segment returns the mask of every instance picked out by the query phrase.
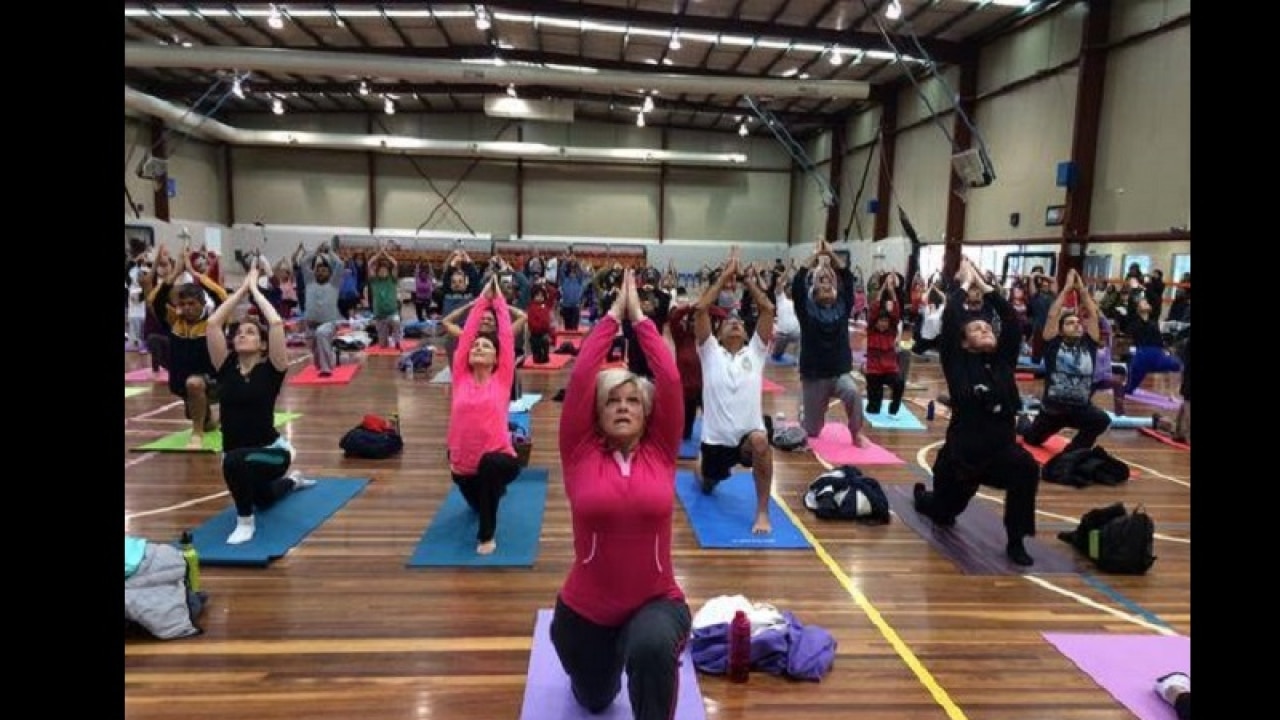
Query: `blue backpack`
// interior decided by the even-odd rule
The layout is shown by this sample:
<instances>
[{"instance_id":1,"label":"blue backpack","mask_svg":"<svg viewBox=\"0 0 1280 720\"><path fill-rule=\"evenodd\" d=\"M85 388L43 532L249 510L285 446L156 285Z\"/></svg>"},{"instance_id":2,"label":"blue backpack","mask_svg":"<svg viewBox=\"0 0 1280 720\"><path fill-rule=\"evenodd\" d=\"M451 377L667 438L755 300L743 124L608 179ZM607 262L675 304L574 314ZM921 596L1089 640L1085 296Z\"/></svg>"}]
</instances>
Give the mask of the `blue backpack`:
<instances>
[{"instance_id":1,"label":"blue backpack","mask_svg":"<svg viewBox=\"0 0 1280 720\"><path fill-rule=\"evenodd\" d=\"M401 355L397 363L397 369L403 372L411 368L414 372L427 370L432 366L433 356L433 348L428 345L422 345L413 350Z\"/></svg>"}]
</instances>

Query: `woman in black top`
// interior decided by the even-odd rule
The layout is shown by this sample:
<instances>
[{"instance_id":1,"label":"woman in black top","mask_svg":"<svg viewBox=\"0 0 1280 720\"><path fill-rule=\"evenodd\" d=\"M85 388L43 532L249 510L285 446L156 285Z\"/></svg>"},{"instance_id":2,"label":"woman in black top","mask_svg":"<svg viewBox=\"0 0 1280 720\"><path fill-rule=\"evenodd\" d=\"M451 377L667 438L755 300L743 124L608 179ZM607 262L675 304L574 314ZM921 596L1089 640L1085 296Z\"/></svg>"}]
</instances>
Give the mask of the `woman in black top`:
<instances>
[{"instance_id":1,"label":"woman in black top","mask_svg":"<svg viewBox=\"0 0 1280 720\"><path fill-rule=\"evenodd\" d=\"M288 368L284 323L258 286L259 272L256 262L236 292L222 304L208 321L206 335L210 355L222 393L223 476L236 507L237 525L227 540L228 545L251 541L255 531L254 509L267 509L292 490L309 487L316 482L288 472L294 453L293 448L274 426L275 404ZM267 329L247 318L236 325L229 350L224 325L234 309L250 292Z\"/></svg>"},{"instance_id":2,"label":"woman in black top","mask_svg":"<svg viewBox=\"0 0 1280 720\"><path fill-rule=\"evenodd\" d=\"M1126 330L1131 339L1131 357L1126 380L1125 394L1130 395L1140 387L1148 374L1176 372L1181 371L1181 364L1165 347L1158 316L1154 314L1153 306L1137 282L1132 279Z\"/></svg>"},{"instance_id":3,"label":"woman in black top","mask_svg":"<svg viewBox=\"0 0 1280 720\"><path fill-rule=\"evenodd\" d=\"M1041 467L1015 437L1016 415L1021 406L1021 396L1014 377L1022 340L1017 314L1005 298L965 258L955 278L963 287L955 289L945 305L939 351L951 401L951 418L944 442L933 465L933 490L927 490L922 482L914 486L915 509L938 525L951 526L983 484L1005 490L1004 520L1007 536L1006 554L1015 563L1026 566L1035 562L1024 548L1024 538L1035 534L1035 502ZM999 319L999 337L992 329L991 310Z\"/></svg>"}]
</instances>

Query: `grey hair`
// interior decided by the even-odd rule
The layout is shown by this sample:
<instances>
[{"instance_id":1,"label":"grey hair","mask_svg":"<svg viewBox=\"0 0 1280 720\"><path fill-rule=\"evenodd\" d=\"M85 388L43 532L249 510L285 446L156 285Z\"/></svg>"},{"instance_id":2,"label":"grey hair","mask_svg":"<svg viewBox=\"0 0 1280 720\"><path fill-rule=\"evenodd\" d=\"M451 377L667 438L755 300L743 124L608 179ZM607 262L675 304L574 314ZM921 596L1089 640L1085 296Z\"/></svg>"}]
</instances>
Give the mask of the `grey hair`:
<instances>
[{"instance_id":1,"label":"grey hair","mask_svg":"<svg viewBox=\"0 0 1280 720\"><path fill-rule=\"evenodd\" d=\"M604 409L609 395L615 388L628 383L634 384L640 393L644 414L647 420L652 411L654 388L653 382L624 368L610 368L598 372L596 379L596 410L597 418L603 415Z\"/></svg>"}]
</instances>

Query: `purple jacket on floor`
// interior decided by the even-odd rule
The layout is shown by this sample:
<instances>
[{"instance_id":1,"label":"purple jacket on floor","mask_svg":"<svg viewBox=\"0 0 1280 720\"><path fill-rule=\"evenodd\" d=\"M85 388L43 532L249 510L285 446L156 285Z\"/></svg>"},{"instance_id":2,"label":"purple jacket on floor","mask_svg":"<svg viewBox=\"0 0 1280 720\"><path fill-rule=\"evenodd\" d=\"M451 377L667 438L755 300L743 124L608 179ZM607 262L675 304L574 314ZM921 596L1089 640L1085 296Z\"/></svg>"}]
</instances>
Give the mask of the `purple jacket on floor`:
<instances>
[{"instance_id":1,"label":"purple jacket on floor","mask_svg":"<svg viewBox=\"0 0 1280 720\"><path fill-rule=\"evenodd\" d=\"M751 639L751 670L776 675L783 675L795 679L819 681L833 666L837 643L828 631L816 626L806 626L799 622L792 613L783 611L786 623L754 634ZM728 663L729 623L721 623L693 630L690 646L695 667L699 670L711 674L726 674Z\"/></svg>"}]
</instances>

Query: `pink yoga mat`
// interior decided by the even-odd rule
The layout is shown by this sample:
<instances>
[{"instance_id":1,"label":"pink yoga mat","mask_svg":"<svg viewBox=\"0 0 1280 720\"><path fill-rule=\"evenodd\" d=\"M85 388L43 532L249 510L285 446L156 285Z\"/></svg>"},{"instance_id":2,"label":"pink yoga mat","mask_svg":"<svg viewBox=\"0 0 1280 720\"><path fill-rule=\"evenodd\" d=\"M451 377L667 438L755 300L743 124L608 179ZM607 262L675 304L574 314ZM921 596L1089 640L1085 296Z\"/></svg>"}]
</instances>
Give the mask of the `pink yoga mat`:
<instances>
[{"instance_id":1,"label":"pink yoga mat","mask_svg":"<svg viewBox=\"0 0 1280 720\"><path fill-rule=\"evenodd\" d=\"M808 438L809 448L817 455L828 463L834 465L902 465L906 462L886 449L870 441L866 448L859 448L853 445L851 435L846 425L829 421L823 428L818 438Z\"/></svg>"},{"instance_id":2,"label":"pink yoga mat","mask_svg":"<svg viewBox=\"0 0 1280 720\"><path fill-rule=\"evenodd\" d=\"M347 364L334 367L331 377L320 377L314 365L309 365L300 372L289 379L288 384L293 385L344 385L349 383L359 370L361 366L357 364Z\"/></svg>"},{"instance_id":3,"label":"pink yoga mat","mask_svg":"<svg viewBox=\"0 0 1280 720\"><path fill-rule=\"evenodd\" d=\"M142 368L125 373L124 377L126 382L144 382L149 381L157 383L168 383L168 375L167 371L163 369L155 376L151 376L151 371L147 368Z\"/></svg>"},{"instance_id":4,"label":"pink yoga mat","mask_svg":"<svg viewBox=\"0 0 1280 720\"><path fill-rule=\"evenodd\" d=\"M621 691L608 708L600 714L590 714L577 703L550 638L550 628L553 610L543 609L537 613L527 681L520 720L632 720L633 716L628 695L626 674L622 676ZM687 647L681 657L678 675L677 705L673 720L706 720L706 713L690 651Z\"/></svg>"},{"instance_id":5,"label":"pink yoga mat","mask_svg":"<svg viewBox=\"0 0 1280 720\"><path fill-rule=\"evenodd\" d=\"M762 378L762 391L766 393L775 393L784 391L784 387L781 385L767 378Z\"/></svg>"},{"instance_id":6,"label":"pink yoga mat","mask_svg":"<svg viewBox=\"0 0 1280 720\"><path fill-rule=\"evenodd\" d=\"M1177 410L1181 403L1178 399L1171 398L1165 395L1138 388L1134 392L1130 393L1127 397L1135 401L1158 408L1168 410Z\"/></svg>"},{"instance_id":7,"label":"pink yoga mat","mask_svg":"<svg viewBox=\"0 0 1280 720\"><path fill-rule=\"evenodd\" d=\"M394 346L385 348L375 344L365 349L365 353L370 356L397 356L415 349L419 346L420 340L407 339L402 341L401 347L398 351Z\"/></svg>"},{"instance_id":8,"label":"pink yoga mat","mask_svg":"<svg viewBox=\"0 0 1280 720\"><path fill-rule=\"evenodd\" d=\"M1172 672L1190 673L1190 638L1185 636L1043 633L1046 639L1118 701L1141 720L1173 720L1176 716L1173 708L1153 691L1156 679Z\"/></svg>"}]
</instances>

